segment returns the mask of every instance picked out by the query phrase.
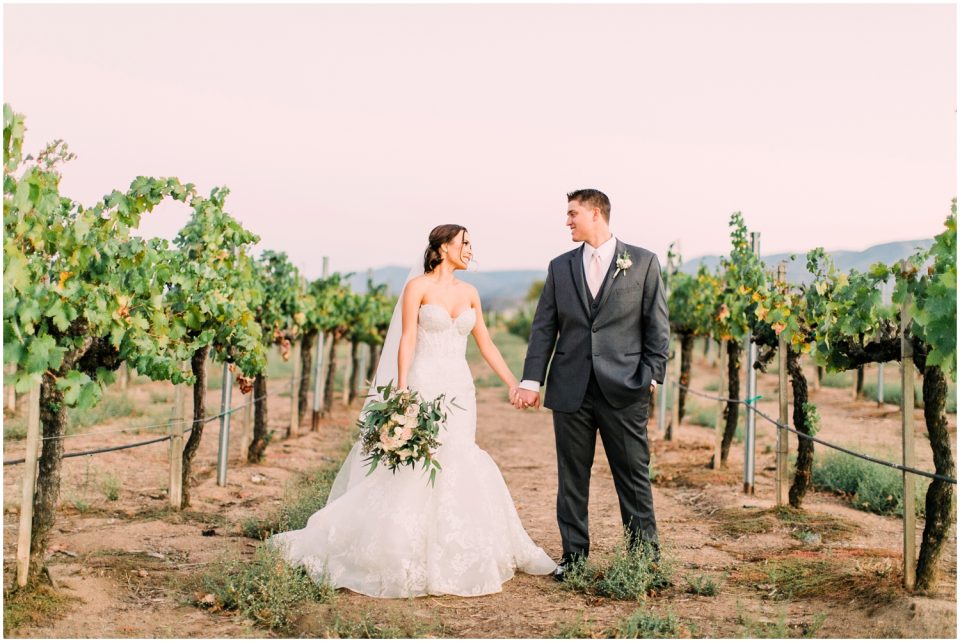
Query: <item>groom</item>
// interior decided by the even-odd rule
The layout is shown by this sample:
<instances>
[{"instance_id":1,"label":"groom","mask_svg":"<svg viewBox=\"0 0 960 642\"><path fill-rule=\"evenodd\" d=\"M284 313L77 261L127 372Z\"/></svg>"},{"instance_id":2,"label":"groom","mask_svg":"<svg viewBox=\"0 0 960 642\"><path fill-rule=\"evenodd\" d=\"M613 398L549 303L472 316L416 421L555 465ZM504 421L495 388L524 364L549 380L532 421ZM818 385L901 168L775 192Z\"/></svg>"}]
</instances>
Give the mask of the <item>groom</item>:
<instances>
[{"instance_id":1,"label":"groom","mask_svg":"<svg viewBox=\"0 0 960 642\"><path fill-rule=\"evenodd\" d=\"M623 521L633 547L650 545L654 560L659 560L659 547L649 473L649 450L646 430L650 400L658 381L663 382L669 339L668 313L658 257L646 249L626 244L612 236L609 229L610 200L599 190L583 189L568 194L567 224L574 240L583 244L551 261L532 325L520 389L513 402L517 408L540 406L539 390L551 361L544 404L553 411L559 476L557 515L564 554L553 577L562 581L569 563L576 557L589 555L588 512L589 485L598 428L613 475Z\"/></svg>"}]
</instances>

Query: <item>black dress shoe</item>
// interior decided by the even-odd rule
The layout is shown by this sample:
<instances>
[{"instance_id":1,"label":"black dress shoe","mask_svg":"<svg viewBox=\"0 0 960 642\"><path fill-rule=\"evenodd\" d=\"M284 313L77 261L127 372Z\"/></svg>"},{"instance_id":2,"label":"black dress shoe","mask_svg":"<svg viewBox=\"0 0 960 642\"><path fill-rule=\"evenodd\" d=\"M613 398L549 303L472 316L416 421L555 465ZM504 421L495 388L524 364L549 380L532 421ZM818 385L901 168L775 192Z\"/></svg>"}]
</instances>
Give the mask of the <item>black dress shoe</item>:
<instances>
[{"instance_id":1,"label":"black dress shoe","mask_svg":"<svg viewBox=\"0 0 960 642\"><path fill-rule=\"evenodd\" d=\"M565 573L566 569L563 564L558 564L558 565L551 575L554 580L558 582L563 582L565 578Z\"/></svg>"},{"instance_id":2,"label":"black dress shoe","mask_svg":"<svg viewBox=\"0 0 960 642\"><path fill-rule=\"evenodd\" d=\"M552 576L555 581L562 582L565 580L565 575L576 560L585 558L585 556L568 556L564 555L560 559L556 568L552 573Z\"/></svg>"}]
</instances>

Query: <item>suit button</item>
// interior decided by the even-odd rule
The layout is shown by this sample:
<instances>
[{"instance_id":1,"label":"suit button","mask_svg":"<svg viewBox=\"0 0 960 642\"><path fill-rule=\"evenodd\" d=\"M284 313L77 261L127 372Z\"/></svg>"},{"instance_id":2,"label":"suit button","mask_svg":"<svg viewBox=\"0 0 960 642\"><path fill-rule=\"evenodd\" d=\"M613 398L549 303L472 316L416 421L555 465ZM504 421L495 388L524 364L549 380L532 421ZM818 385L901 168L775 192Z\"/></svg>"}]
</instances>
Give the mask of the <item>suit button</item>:
<instances>
[{"instance_id":1,"label":"suit button","mask_svg":"<svg viewBox=\"0 0 960 642\"><path fill-rule=\"evenodd\" d=\"M597 327L593 327L592 330L593 333L595 333L599 330L598 329Z\"/></svg>"}]
</instances>

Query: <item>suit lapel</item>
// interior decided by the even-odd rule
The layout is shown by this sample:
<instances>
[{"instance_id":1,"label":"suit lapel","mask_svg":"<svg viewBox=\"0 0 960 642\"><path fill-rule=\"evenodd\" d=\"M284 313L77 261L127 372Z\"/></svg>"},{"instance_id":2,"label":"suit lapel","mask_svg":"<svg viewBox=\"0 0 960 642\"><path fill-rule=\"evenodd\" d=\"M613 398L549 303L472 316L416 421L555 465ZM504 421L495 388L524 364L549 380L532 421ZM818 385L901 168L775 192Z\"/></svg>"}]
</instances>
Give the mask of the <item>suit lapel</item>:
<instances>
[{"instance_id":1,"label":"suit lapel","mask_svg":"<svg viewBox=\"0 0 960 642\"><path fill-rule=\"evenodd\" d=\"M610 295L610 293L614 286L614 280L613 275L616 269L616 265L617 259L626 249L623 243L618 238L617 240L615 254L608 269L608 272L605 278L604 285L602 289L601 296L598 306L598 313Z\"/></svg>"},{"instance_id":2,"label":"suit lapel","mask_svg":"<svg viewBox=\"0 0 960 642\"><path fill-rule=\"evenodd\" d=\"M579 298L588 317L590 317L590 306L586 292L586 285L583 270L583 244L579 249L572 254L570 259L571 277Z\"/></svg>"}]
</instances>

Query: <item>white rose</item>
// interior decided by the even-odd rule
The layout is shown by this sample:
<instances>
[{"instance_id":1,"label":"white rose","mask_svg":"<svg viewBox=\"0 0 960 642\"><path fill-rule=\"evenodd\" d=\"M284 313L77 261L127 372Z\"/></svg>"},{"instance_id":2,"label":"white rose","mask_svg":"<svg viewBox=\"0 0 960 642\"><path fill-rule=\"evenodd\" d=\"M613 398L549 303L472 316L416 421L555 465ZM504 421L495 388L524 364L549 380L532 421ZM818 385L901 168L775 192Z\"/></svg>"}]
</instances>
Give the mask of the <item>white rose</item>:
<instances>
[{"instance_id":1,"label":"white rose","mask_svg":"<svg viewBox=\"0 0 960 642\"><path fill-rule=\"evenodd\" d=\"M396 413L391 416L391 421L395 423L396 424L403 424L405 420L405 416L402 414Z\"/></svg>"},{"instance_id":2,"label":"white rose","mask_svg":"<svg viewBox=\"0 0 960 642\"><path fill-rule=\"evenodd\" d=\"M417 417L419 413L419 406L416 404L412 404L407 407L404 414L408 418Z\"/></svg>"},{"instance_id":3,"label":"white rose","mask_svg":"<svg viewBox=\"0 0 960 642\"><path fill-rule=\"evenodd\" d=\"M419 424L419 417L407 417L403 424L404 427L411 430L416 428Z\"/></svg>"}]
</instances>

